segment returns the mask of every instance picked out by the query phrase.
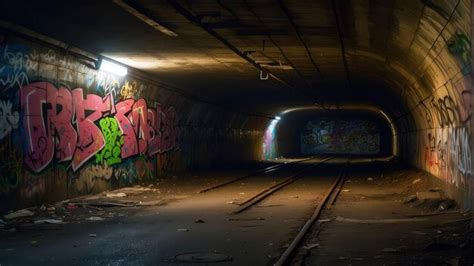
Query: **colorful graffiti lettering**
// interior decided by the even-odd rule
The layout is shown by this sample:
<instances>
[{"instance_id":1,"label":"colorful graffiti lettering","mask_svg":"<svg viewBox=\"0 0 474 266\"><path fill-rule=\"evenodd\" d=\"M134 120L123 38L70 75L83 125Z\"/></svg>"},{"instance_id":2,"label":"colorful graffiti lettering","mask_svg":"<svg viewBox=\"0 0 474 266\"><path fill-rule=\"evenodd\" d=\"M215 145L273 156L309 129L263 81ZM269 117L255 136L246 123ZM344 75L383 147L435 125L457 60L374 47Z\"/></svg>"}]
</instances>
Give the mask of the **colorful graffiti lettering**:
<instances>
[{"instance_id":1,"label":"colorful graffiti lettering","mask_svg":"<svg viewBox=\"0 0 474 266\"><path fill-rule=\"evenodd\" d=\"M104 117L99 122L103 136L105 137L106 143L105 147L98 153L96 155L96 163L104 164L104 162L110 165L117 164L123 162L120 156L122 147L124 143L124 139L118 123L116 119L112 117Z\"/></svg>"},{"instance_id":2,"label":"colorful graffiti lettering","mask_svg":"<svg viewBox=\"0 0 474 266\"><path fill-rule=\"evenodd\" d=\"M40 172L55 158L60 162L72 160L71 165L74 172L96 154L96 162L112 164L118 163L123 159L139 154L152 155L176 148L178 132L175 122L175 113L174 108L170 107L164 112L159 104L155 109L148 108L145 99L128 99L114 104L113 96L109 94L103 98L94 94L85 95L80 87L71 91L63 87L57 89L53 84L45 82L36 82L21 88L20 93L20 102L23 125L23 129L27 138L25 162L33 171ZM120 145L120 159L117 154L118 149ZM99 123L100 129L95 123Z\"/></svg>"},{"instance_id":3,"label":"colorful graffiti lettering","mask_svg":"<svg viewBox=\"0 0 474 266\"><path fill-rule=\"evenodd\" d=\"M276 158L276 152L275 133L275 129L277 125L279 120L275 119L270 122L270 123L265 132L263 142L263 159L267 160Z\"/></svg>"},{"instance_id":4,"label":"colorful graffiti lettering","mask_svg":"<svg viewBox=\"0 0 474 266\"><path fill-rule=\"evenodd\" d=\"M78 191L82 191L91 192L94 187L95 183L97 179L101 179L110 180L113 175L113 168L105 164L101 165L88 165L79 173L79 177L76 179L74 181L75 186Z\"/></svg>"},{"instance_id":5,"label":"colorful graffiti lettering","mask_svg":"<svg viewBox=\"0 0 474 266\"><path fill-rule=\"evenodd\" d=\"M12 130L18 128L19 119L19 115L17 111L12 111L12 107L13 105L11 101L6 101L0 100L0 140L1 140L7 136Z\"/></svg>"},{"instance_id":6,"label":"colorful graffiti lettering","mask_svg":"<svg viewBox=\"0 0 474 266\"><path fill-rule=\"evenodd\" d=\"M427 165L427 170L435 174L445 178L452 183L457 184L465 181L464 178L473 174L472 167L472 156L470 148L469 132L468 128L462 127L458 128L441 128L430 130L427 141L425 144L425 162Z\"/></svg>"},{"instance_id":7,"label":"colorful graffiti lettering","mask_svg":"<svg viewBox=\"0 0 474 266\"><path fill-rule=\"evenodd\" d=\"M343 120L337 119L335 120L321 119L316 121L309 121L304 128L301 137L301 150L303 154L339 153L374 154L378 153L380 149L380 134L377 126L374 122L359 120Z\"/></svg>"},{"instance_id":8,"label":"colorful graffiti lettering","mask_svg":"<svg viewBox=\"0 0 474 266\"><path fill-rule=\"evenodd\" d=\"M465 175L472 175L472 159L470 146L469 139L468 129L464 128L454 128L451 133L451 138L450 136L451 144L451 151L450 151L452 159L457 163L457 167L460 172Z\"/></svg>"},{"instance_id":9,"label":"colorful graffiti lettering","mask_svg":"<svg viewBox=\"0 0 474 266\"><path fill-rule=\"evenodd\" d=\"M110 95L114 97L115 98L119 89L120 85L120 83L116 76L103 72L99 72L97 79L97 90L101 90L104 94L105 95Z\"/></svg>"},{"instance_id":10,"label":"colorful graffiti lettering","mask_svg":"<svg viewBox=\"0 0 474 266\"><path fill-rule=\"evenodd\" d=\"M438 122L441 127L448 126L456 124L458 120L457 113L457 107L453 99L449 96L445 96L445 97L437 99L437 102L434 98L430 103L430 105L434 111L435 116Z\"/></svg>"},{"instance_id":11,"label":"colorful graffiti lettering","mask_svg":"<svg viewBox=\"0 0 474 266\"><path fill-rule=\"evenodd\" d=\"M122 87L120 91L121 100L122 99L126 99L133 98L134 96L134 91L136 90L136 86L137 86L136 82L132 82L126 81L124 85Z\"/></svg>"}]
</instances>

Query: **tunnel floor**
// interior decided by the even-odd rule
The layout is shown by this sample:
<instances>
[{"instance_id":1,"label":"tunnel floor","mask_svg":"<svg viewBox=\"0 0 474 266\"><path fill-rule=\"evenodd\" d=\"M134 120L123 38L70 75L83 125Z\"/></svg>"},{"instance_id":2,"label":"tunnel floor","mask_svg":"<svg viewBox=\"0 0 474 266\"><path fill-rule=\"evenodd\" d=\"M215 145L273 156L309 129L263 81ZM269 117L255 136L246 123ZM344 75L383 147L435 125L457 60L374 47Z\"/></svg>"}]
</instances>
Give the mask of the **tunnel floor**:
<instances>
[{"instance_id":1,"label":"tunnel floor","mask_svg":"<svg viewBox=\"0 0 474 266\"><path fill-rule=\"evenodd\" d=\"M344 158L309 168L301 173L298 179L242 213L232 215L239 203L263 189L284 179L317 161L297 162L272 172L249 177L204 193L197 193L202 189L271 165L275 162L225 170L201 172L190 175L170 177L157 183L128 188L30 209L35 215L9 220L1 226L0 265L169 265L180 265L196 262L229 265L273 265L312 213L341 171ZM429 182L429 177L419 171L388 162L379 163L353 163L347 169L345 182L339 195L330 209L326 208L292 257L291 264L318 265L473 265L472 231L468 228L471 217L443 197L443 192ZM413 197L418 192L426 192L430 199L422 200L423 194ZM431 197L438 193L440 197Z\"/></svg>"}]
</instances>

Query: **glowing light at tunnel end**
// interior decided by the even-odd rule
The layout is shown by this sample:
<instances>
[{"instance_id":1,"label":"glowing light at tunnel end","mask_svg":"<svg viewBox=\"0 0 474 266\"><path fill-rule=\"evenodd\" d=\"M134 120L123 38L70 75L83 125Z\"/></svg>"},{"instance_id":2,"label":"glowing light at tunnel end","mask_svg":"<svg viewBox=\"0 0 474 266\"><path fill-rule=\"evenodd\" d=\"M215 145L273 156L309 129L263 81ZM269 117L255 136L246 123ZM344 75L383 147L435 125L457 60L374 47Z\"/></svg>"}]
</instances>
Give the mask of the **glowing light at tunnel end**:
<instances>
[{"instance_id":1,"label":"glowing light at tunnel end","mask_svg":"<svg viewBox=\"0 0 474 266\"><path fill-rule=\"evenodd\" d=\"M276 127L282 116L288 113L296 111L309 110L322 110L322 107L310 106L290 108L279 113L279 115L274 117L269 124L265 131L263 139L262 148L263 150L262 155L262 159L267 160L276 158L276 146L275 131ZM363 110L375 113L381 115L384 120L388 123L392 134L392 155L398 155L398 138L397 129L389 115L385 111L381 109L376 106L352 105L343 105L343 106L323 108L325 109L350 111L351 110Z\"/></svg>"}]
</instances>

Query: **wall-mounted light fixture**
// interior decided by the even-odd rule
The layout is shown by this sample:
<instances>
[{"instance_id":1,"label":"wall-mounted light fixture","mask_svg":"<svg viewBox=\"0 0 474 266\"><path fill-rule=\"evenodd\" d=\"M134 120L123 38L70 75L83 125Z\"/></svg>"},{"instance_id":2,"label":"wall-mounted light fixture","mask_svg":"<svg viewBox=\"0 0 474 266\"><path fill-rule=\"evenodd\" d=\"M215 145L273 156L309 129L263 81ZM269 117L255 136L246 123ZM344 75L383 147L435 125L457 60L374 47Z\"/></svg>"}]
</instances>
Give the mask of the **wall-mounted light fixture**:
<instances>
[{"instance_id":1,"label":"wall-mounted light fixture","mask_svg":"<svg viewBox=\"0 0 474 266\"><path fill-rule=\"evenodd\" d=\"M274 119L278 121L282 119L281 118L280 116L275 116L275 118Z\"/></svg>"},{"instance_id":2,"label":"wall-mounted light fixture","mask_svg":"<svg viewBox=\"0 0 474 266\"><path fill-rule=\"evenodd\" d=\"M104 71L118 76L126 76L128 72L128 69L125 67L119 64L109 61L105 59L101 58L98 62L98 68L100 71Z\"/></svg>"}]
</instances>

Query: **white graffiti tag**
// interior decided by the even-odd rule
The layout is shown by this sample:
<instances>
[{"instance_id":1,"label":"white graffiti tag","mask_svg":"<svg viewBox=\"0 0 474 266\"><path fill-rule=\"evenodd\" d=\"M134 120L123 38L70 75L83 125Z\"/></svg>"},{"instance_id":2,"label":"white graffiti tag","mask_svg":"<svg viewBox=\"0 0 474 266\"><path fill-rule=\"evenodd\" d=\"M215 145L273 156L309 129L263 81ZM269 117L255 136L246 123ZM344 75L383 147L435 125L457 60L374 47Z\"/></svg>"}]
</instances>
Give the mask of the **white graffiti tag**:
<instances>
[{"instance_id":1,"label":"white graffiti tag","mask_svg":"<svg viewBox=\"0 0 474 266\"><path fill-rule=\"evenodd\" d=\"M453 130L451 138L451 155L453 159L457 164L459 171L463 174L468 175L472 175L471 154L468 129L464 128L457 128Z\"/></svg>"},{"instance_id":2,"label":"white graffiti tag","mask_svg":"<svg viewBox=\"0 0 474 266\"><path fill-rule=\"evenodd\" d=\"M3 92L13 87L17 87L19 88L29 83L28 76L28 71L33 70L31 71L36 71L37 62L33 61L29 55L24 54L20 52L15 53L8 50L8 46L5 46L3 53L2 59L4 62L3 66L0 67L0 84L3 88Z\"/></svg>"},{"instance_id":3,"label":"white graffiti tag","mask_svg":"<svg viewBox=\"0 0 474 266\"><path fill-rule=\"evenodd\" d=\"M19 118L19 113L16 111L12 112L12 103L9 101L1 101L0 99L0 140L4 138L6 136L14 129L18 128Z\"/></svg>"}]
</instances>

